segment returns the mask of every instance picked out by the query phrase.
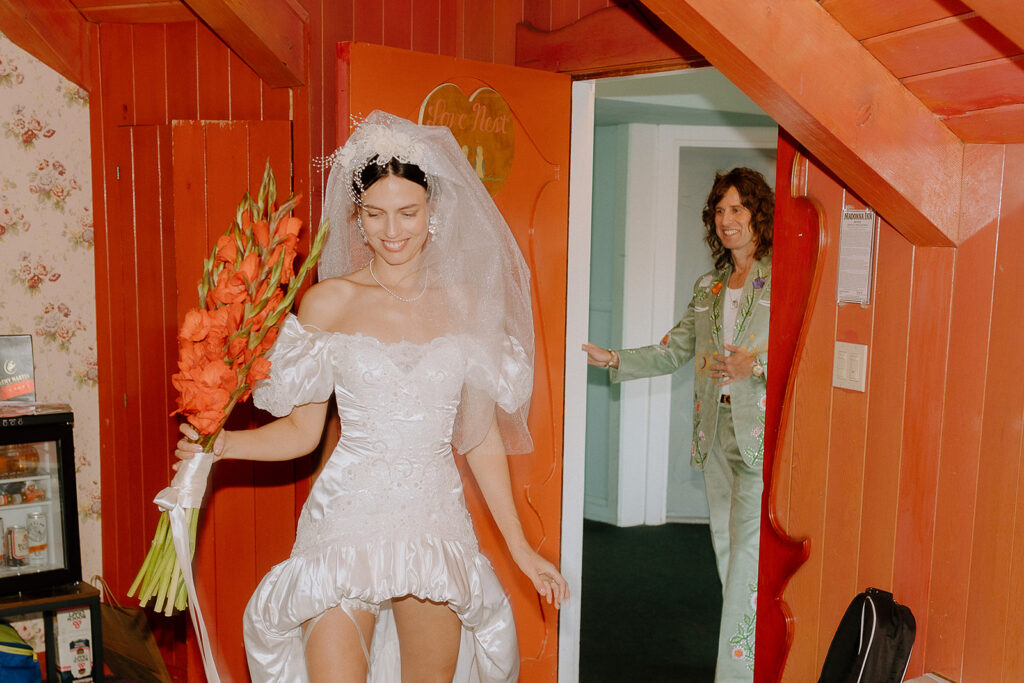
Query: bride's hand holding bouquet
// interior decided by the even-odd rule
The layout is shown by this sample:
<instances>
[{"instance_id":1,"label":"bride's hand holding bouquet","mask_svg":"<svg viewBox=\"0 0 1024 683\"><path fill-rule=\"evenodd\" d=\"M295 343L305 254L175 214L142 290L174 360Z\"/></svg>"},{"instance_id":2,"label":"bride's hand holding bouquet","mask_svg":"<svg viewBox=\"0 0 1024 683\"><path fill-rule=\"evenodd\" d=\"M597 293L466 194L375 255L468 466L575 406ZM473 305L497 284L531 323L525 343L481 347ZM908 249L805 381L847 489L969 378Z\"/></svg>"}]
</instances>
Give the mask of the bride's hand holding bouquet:
<instances>
[{"instance_id":1,"label":"bride's hand holding bouquet","mask_svg":"<svg viewBox=\"0 0 1024 683\"><path fill-rule=\"evenodd\" d=\"M178 443L176 471L172 484L155 498L162 511L152 545L127 595L137 595L143 607L155 598L154 609L168 615L187 606L191 580L182 581L182 564L188 564L195 549L195 536L209 469L223 449L223 427L235 404L248 398L255 383L269 375L270 363L265 357L276 338L282 317L291 309L299 289L316 262L328 233L326 221L321 223L310 250L297 272L294 268L302 220L290 214L301 198L292 194L280 207L276 203L276 184L268 161L257 198L244 194L231 226L218 240L204 267L198 289L199 305L187 313L179 330L179 371L170 378L179 393L177 414L183 415L189 424L181 426L186 438Z\"/></svg>"}]
</instances>

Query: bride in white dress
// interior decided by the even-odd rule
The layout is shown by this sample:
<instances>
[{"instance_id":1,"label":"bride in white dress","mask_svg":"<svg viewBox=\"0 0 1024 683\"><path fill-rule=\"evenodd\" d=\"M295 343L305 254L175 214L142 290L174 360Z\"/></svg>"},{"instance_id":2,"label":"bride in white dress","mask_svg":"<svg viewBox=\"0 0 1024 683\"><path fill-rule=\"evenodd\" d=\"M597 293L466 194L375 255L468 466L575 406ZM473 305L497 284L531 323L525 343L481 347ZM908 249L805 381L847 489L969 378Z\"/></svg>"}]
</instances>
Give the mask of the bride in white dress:
<instances>
[{"instance_id":1,"label":"bride in white dress","mask_svg":"<svg viewBox=\"0 0 1024 683\"><path fill-rule=\"evenodd\" d=\"M214 446L215 457L278 461L299 457L316 449L323 430L330 395L336 396L342 434L303 506L291 556L268 572L253 594L244 616L245 643L252 681L466 681L516 681L520 660L510 604L487 559L479 551L451 447L464 453L513 559L547 601L557 607L567 596L567 584L554 565L539 555L526 540L514 506L506 454L533 449L525 423L533 377L533 335L528 270L505 222L447 128L419 126L381 112L372 113L333 156L324 209L332 227L320 266L321 281L306 292L296 316L286 317L271 353L271 376L254 389L255 404L281 418L254 430L227 432ZM198 448L186 438L179 442L178 457L189 458Z\"/></svg>"}]
</instances>

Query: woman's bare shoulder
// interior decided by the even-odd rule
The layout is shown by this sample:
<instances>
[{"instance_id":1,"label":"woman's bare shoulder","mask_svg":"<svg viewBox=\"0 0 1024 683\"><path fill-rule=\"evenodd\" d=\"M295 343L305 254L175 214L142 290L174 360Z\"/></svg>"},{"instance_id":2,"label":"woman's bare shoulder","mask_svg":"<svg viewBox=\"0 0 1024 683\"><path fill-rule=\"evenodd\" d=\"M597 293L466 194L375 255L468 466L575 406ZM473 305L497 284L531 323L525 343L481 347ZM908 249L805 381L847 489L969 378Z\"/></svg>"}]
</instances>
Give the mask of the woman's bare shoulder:
<instances>
[{"instance_id":1,"label":"woman's bare shoulder","mask_svg":"<svg viewBox=\"0 0 1024 683\"><path fill-rule=\"evenodd\" d=\"M315 326L321 329L328 330L336 329L355 298L359 285L347 277L334 277L319 282L311 286L302 297L298 310L297 315L301 323Z\"/></svg>"}]
</instances>

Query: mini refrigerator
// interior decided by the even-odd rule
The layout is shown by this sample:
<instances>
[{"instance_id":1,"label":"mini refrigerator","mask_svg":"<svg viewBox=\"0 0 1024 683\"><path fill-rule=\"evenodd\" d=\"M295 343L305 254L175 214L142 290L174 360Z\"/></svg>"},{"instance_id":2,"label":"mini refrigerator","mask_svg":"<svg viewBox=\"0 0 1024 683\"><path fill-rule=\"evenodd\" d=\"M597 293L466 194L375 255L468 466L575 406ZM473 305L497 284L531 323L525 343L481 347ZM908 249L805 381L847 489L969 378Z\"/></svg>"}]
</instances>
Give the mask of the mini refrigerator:
<instances>
[{"instance_id":1,"label":"mini refrigerator","mask_svg":"<svg viewBox=\"0 0 1024 683\"><path fill-rule=\"evenodd\" d=\"M0 403L0 528L3 541L0 547L0 596L39 592L72 584L81 580L81 564L73 439L73 413L68 405L9 401Z\"/></svg>"}]
</instances>

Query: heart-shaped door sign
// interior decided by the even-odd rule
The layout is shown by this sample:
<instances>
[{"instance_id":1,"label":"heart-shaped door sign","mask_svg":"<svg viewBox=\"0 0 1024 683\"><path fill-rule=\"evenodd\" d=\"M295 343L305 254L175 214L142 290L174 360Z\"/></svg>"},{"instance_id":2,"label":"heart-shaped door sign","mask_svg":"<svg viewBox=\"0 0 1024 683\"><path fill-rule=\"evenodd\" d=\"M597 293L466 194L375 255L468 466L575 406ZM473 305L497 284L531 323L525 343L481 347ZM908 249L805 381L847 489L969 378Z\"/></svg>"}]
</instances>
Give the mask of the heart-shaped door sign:
<instances>
[{"instance_id":1,"label":"heart-shaped door sign","mask_svg":"<svg viewBox=\"0 0 1024 683\"><path fill-rule=\"evenodd\" d=\"M424 100L420 108L419 124L445 126L450 129L472 166L492 197L496 196L507 180L512 167L514 152L514 124L511 111L507 103L495 90L486 87L478 89L468 99L459 87L451 83L444 83L433 90Z\"/></svg>"}]
</instances>

